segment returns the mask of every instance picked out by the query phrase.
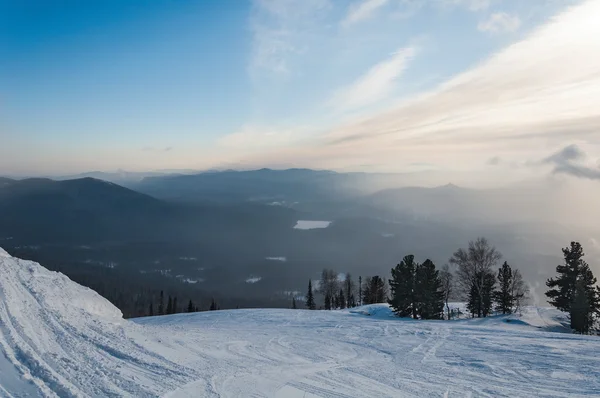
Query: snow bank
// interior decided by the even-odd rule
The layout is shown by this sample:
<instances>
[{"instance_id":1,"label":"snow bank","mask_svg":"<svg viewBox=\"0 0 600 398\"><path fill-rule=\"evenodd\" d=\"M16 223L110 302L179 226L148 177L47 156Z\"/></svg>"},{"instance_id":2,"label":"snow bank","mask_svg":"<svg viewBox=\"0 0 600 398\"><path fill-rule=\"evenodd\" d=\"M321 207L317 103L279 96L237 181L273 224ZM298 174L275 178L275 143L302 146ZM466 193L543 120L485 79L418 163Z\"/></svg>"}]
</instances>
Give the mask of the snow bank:
<instances>
[{"instance_id":1,"label":"snow bank","mask_svg":"<svg viewBox=\"0 0 600 398\"><path fill-rule=\"evenodd\" d=\"M174 366L137 346L128 335L137 332L122 317L121 312L108 301L90 289L80 286L61 273L49 271L36 263L9 257L3 249L0 253L0 345L5 357L14 367L12 372L0 372L0 386L16 386L15 394L25 385L34 385L41 395L67 397L91 395L95 396L152 394L156 395L169 387L169 382L161 389L158 385L145 389L144 384L152 385L151 379L175 370ZM122 367L123 363L135 364L127 369ZM153 366L159 370L159 374L153 374ZM136 367L144 370L136 375Z\"/></svg>"}]
</instances>

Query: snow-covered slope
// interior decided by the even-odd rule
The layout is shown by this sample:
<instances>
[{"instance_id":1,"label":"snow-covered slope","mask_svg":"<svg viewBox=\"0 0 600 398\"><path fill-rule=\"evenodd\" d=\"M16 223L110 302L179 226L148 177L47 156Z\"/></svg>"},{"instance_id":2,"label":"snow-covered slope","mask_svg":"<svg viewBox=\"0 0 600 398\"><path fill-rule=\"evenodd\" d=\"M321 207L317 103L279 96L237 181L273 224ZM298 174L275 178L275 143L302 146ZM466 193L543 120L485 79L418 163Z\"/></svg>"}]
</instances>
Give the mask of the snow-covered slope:
<instances>
[{"instance_id":1,"label":"snow-covered slope","mask_svg":"<svg viewBox=\"0 0 600 398\"><path fill-rule=\"evenodd\" d=\"M522 316L496 317L483 320L435 321L417 321L396 319L385 305L366 306L349 311L253 310L219 311L138 319L134 321L123 320L119 311L96 293L34 263L15 259L0 251L0 392L0 396L144 396L197 397L506 397L560 396L579 397L600 396L600 338L552 332L547 330L564 330L562 313L549 309L527 308Z\"/></svg>"}]
</instances>

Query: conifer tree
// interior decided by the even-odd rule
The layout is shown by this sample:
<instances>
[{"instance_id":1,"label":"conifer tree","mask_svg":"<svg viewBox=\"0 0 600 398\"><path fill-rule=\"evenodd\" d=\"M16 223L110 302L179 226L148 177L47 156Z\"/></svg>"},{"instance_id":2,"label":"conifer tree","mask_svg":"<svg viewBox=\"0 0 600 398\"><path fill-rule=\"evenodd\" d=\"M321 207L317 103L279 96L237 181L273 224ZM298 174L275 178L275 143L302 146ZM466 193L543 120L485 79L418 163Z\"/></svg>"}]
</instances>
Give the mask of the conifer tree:
<instances>
[{"instance_id":1,"label":"conifer tree","mask_svg":"<svg viewBox=\"0 0 600 398\"><path fill-rule=\"evenodd\" d=\"M600 313L600 297L598 294L599 289L595 285L597 281L592 272L589 266L586 264L581 267L576 284L573 300L571 307L571 321L573 329L582 334L588 334L592 329L596 318Z\"/></svg>"},{"instance_id":2,"label":"conifer tree","mask_svg":"<svg viewBox=\"0 0 600 398\"><path fill-rule=\"evenodd\" d=\"M359 299L358 305L363 305L363 299L362 282L362 276L359 276L359 286L358 301Z\"/></svg>"},{"instance_id":3,"label":"conifer tree","mask_svg":"<svg viewBox=\"0 0 600 398\"><path fill-rule=\"evenodd\" d=\"M345 279L344 282L344 288L345 292L344 296L347 301L346 306L349 308L356 306L354 302L354 294L355 286L350 273L346 273Z\"/></svg>"},{"instance_id":4,"label":"conifer tree","mask_svg":"<svg viewBox=\"0 0 600 398\"><path fill-rule=\"evenodd\" d=\"M166 312L167 316L168 315L173 313L173 309L172 300L171 296L169 294L167 307Z\"/></svg>"},{"instance_id":5,"label":"conifer tree","mask_svg":"<svg viewBox=\"0 0 600 398\"><path fill-rule=\"evenodd\" d=\"M584 254L582 246L579 242L571 242L570 247L562 248L564 259L564 265L558 265L555 271L559 274L557 278L551 278L547 280L546 284L550 289L545 293L550 304L562 311L570 313L577 281L581 268L586 264L583 258Z\"/></svg>"},{"instance_id":6,"label":"conifer tree","mask_svg":"<svg viewBox=\"0 0 600 398\"><path fill-rule=\"evenodd\" d=\"M177 301L177 297L175 296L173 300L172 310L172 314L175 314L179 312L178 310Z\"/></svg>"},{"instance_id":7,"label":"conifer tree","mask_svg":"<svg viewBox=\"0 0 600 398\"><path fill-rule=\"evenodd\" d=\"M150 302L149 311L149 316L154 316L153 304L151 303Z\"/></svg>"},{"instance_id":8,"label":"conifer tree","mask_svg":"<svg viewBox=\"0 0 600 398\"><path fill-rule=\"evenodd\" d=\"M218 309L217 304L214 298L212 298L212 301L209 309L210 311L214 311Z\"/></svg>"},{"instance_id":9,"label":"conifer tree","mask_svg":"<svg viewBox=\"0 0 600 398\"><path fill-rule=\"evenodd\" d=\"M164 295L162 290L161 289L160 296L158 310L158 315L163 315L165 314L164 309Z\"/></svg>"},{"instance_id":10,"label":"conifer tree","mask_svg":"<svg viewBox=\"0 0 600 398\"><path fill-rule=\"evenodd\" d=\"M391 293L390 305L396 314L401 317L407 317L412 316L417 319L417 310L415 296L415 273L416 265L413 255L408 255L403 258L404 259L391 270L392 277L389 282Z\"/></svg>"},{"instance_id":11,"label":"conifer tree","mask_svg":"<svg viewBox=\"0 0 600 398\"><path fill-rule=\"evenodd\" d=\"M192 300L190 299L188 304L187 311L189 313L195 312L194 311L194 306Z\"/></svg>"},{"instance_id":12,"label":"conifer tree","mask_svg":"<svg viewBox=\"0 0 600 398\"><path fill-rule=\"evenodd\" d=\"M344 294L343 289L340 289L339 296L339 308L341 309L345 309L346 307L346 300Z\"/></svg>"},{"instance_id":13,"label":"conifer tree","mask_svg":"<svg viewBox=\"0 0 600 398\"><path fill-rule=\"evenodd\" d=\"M511 314L513 310L515 298L513 296L512 285L513 287L513 271L509 264L505 261L499 270L497 275L498 283L498 289L493 296L496 305L495 310L503 314Z\"/></svg>"},{"instance_id":14,"label":"conifer tree","mask_svg":"<svg viewBox=\"0 0 600 398\"><path fill-rule=\"evenodd\" d=\"M314 299L313 291L312 286L312 282L309 278L308 290L306 298L306 307L310 310L314 310L316 309L316 305Z\"/></svg>"},{"instance_id":15,"label":"conifer tree","mask_svg":"<svg viewBox=\"0 0 600 398\"><path fill-rule=\"evenodd\" d=\"M325 292L324 305L325 310L331 310L332 308L332 298L329 292L327 292L326 294Z\"/></svg>"},{"instance_id":16,"label":"conifer tree","mask_svg":"<svg viewBox=\"0 0 600 398\"><path fill-rule=\"evenodd\" d=\"M444 297L442 286L442 281L439 275L439 271L436 269L435 265L431 260L427 259L424 263L417 265L415 272L415 302L414 306L417 308L417 312L421 319L441 319L443 315Z\"/></svg>"}]
</instances>

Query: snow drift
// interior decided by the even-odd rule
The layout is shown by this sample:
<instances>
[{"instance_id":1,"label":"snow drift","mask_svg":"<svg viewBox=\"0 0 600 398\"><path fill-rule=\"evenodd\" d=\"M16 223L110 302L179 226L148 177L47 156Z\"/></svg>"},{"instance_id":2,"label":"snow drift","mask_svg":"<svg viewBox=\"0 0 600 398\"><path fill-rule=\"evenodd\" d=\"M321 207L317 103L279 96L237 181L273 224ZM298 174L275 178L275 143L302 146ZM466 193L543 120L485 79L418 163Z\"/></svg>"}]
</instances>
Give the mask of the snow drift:
<instances>
[{"instance_id":1,"label":"snow drift","mask_svg":"<svg viewBox=\"0 0 600 398\"><path fill-rule=\"evenodd\" d=\"M124 320L119 310L93 291L78 285L60 273L52 272L33 262L15 259L0 249L0 396L101 397L110 396L229 397L460 397L469 396L506 397L581 397L598 396L600 391L600 338L548 331L564 329L564 315L552 309L527 308L521 316L494 317L480 320L436 321L419 321L395 318L386 305L372 305L346 311L313 311L266 309L209 312Z\"/></svg>"}]
</instances>

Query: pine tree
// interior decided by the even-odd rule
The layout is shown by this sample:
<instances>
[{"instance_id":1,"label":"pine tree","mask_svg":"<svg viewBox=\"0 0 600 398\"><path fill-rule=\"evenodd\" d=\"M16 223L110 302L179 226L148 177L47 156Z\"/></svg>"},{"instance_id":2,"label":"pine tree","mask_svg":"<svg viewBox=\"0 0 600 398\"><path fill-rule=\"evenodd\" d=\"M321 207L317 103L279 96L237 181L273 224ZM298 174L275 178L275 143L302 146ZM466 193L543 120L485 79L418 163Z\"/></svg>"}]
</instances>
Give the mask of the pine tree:
<instances>
[{"instance_id":1,"label":"pine tree","mask_svg":"<svg viewBox=\"0 0 600 398\"><path fill-rule=\"evenodd\" d=\"M481 272L476 274L469 292L468 293L467 307L474 318L477 314L477 317L487 317L491 312L493 302L492 297L494 291L495 279L494 275L485 271L479 271ZM481 281L481 286L479 283Z\"/></svg>"},{"instance_id":2,"label":"pine tree","mask_svg":"<svg viewBox=\"0 0 600 398\"><path fill-rule=\"evenodd\" d=\"M362 282L362 276L359 276L359 289L358 298L359 302L358 305L362 305L363 303L363 299Z\"/></svg>"},{"instance_id":3,"label":"pine tree","mask_svg":"<svg viewBox=\"0 0 600 398\"><path fill-rule=\"evenodd\" d=\"M364 297L364 304L370 304L383 303L388 301L387 293L387 287L385 282L382 278L377 275L368 278L365 280Z\"/></svg>"},{"instance_id":4,"label":"pine tree","mask_svg":"<svg viewBox=\"0 0 600 398\"><path fill-rule=\"evenodd\" d=\"M346 273L345 279L344 282L345 298L347 301L346 306L349 308L356 306L354 302L354 294L355 286L350 273Z\"/></svg>"},{"instance_id":5,"label":"pine tree","mask_svg":"<svg viewBox=\"0 0 600 398\"><path fill-rule=\"evenodd\" d=\"M339 308L341 309L345 309L346 307L346 300L344 294L343 289L340 289L339 296Z\"/></svg>"},{"instance_id":6,"label":"pine tree","mask_svg":"<svg viewBox=\"0 0 600 398\"><path fill-rule=\"evenodd\" d=\"M578 332L584 334L588 334L594 325L595 319L600 313L600 296L598 296L598 287L595 285L597 281L588 265L584 264L580 269L580 274L577 280L572 304L571 305L571 320L572 328Z\"/></svg>"},{"instance_id":7,"label":"pine tree","mask_svg":"<svg viewBox=\"0 0 600 398\"><path fill-rule=\"evenodd\" d=\"M173 300L172 313L173 314L175 314L179 312L178 310L177 301L177 297L175 296Z\"/></svg>"},{"instance_id":8,"label":"pine tree","mask_svg":"<svg viewBox=\"0 0 600 398\"><path fill-rule=\"evenodd\" d=\"M490 273L486 273L483 279L484 283L483 284L483 289L481 297L482 297L482 314L484 318L490 315L492 311L493 301L493 296L495 284L496 280L494 275Z\"/></svg>"},{"instance_id":9,"label":"pine tree","mask_svg":"<svg viewBox=\"0 0 600 398\"><path fill-rule=\"evenodd\" d=\"M316 305L314 299L313 291L312 286L312 282L309 278L308 290L306 298L306 307L310 310L314 310L316 309Z\"/></svg>"},{"instance_id":10,"label":"pine tree","mask_svg":"<svg viewBox=\"0 0 600 398\"><path fill-rule=\"evenodd\" d=\"M210 311L214 311L217 310L217 304L214 298L212 298L212 301L209 309Z\"/></svg>"},{"instance_id":11,"label":"pine tree","mask_svg":"<svg viewBox=\"0 0 600 398\"><path fill-rule=\"evenodd\" d=\"M545 293L548 298L549 303L560 310L566 312L571 312L571 305L573 301L577 280L579 276L581 267L587 264L582 259L584 255L582 245L578 242L571 242L570 247L562 248L565 264L556 266L556 272L559 274L557 278L551 278L547 280L546 284L550 289Z\"/></svg>"},{"instance_id":12,"label":"pine tree","mask_svg":"<svg viewBox=\"0 0 600 398\"><path fill-rule=\"evenodd\" d=\"M153 304L151 303L150 302L149 311L149 316L154 316Z\"/></svg>"},{"instance_id":13,"label":"pine tree","mask_svg":"<svg viewBox=\"0 0 600 398\"><path fill-rule=\"evenodd\" d=\"M297 309L296 301L295 297L292 297L292 309Z\"/></svg>"},{"instance_id":14,"label":"pine tree","mask_svg":"<svg viewBox=\"0 0 600 398\"><path fill-rule=\"evenodd\" d=\"M158 315L165 315L164 308L164 295L162 290L161 289L160 296L158 310Z\"/></svg>"},{"instance_id":15,"label":"pine tree","mask_svg":"<svg viewBox=\"0 0 600 398\"><path fill-rule=\"evenodd\" d=\"M515 298L514 298L512 290L513 282L513 273L509 264L505 261L499 270L497 276L499 287L498 291L494 292L493 299L496 304L495 309L503 314L511 314L513 310Z\"/></svg>"},{"instance_id":16,"label":"pine tree","mask_svg":"<svg viewBox=\"0 0 600 398\"><path fill-rule=\"evenodd\" d=\"M442 287L442 281L439 275L439 271L436 269L435 265L431 260L427 259L424 263L417 265L415 272L415 302L414 307L416 307L418 315L423 319L441 319L443 315L444 297Z\"/></svg>"},{"instance_id":17,"label":"pine tree","mask_svg":"<svg viewBox=\"0 0 600 398\"><path fill-rule=\"evenodd\" d=\"M415 270L417 265L412 254L404 257L402 261L391 270L392 277L389 281L391 296L389 303L396 314L401 317L407 317L412 316L417 319L417 310L415 301Z\"/></svg>"},{"instance_id":18,"label":"pine tree","mask_svg":"<svg viewBox=\"0 0 600 398\"><path fill-rule=\"evenodd\" d=\"M192 300L190 299L188 304L187 311L189 313L195 312L194 311L194 306Z\"/></svg>"},{"instance_id":19,"label":"pine tree","mask_svg":"<svg viewBox=\"0 0 600 398\"><path fill-rule=\"evenodd\" d=\"M169 294L167 307L166 312L167 316L168 315L173 313L172 299L170 295Z\"/></svg>"},{"instance_id":20,"label":"pine tree","mask_svg":"<svg viewBox=\"0 0 600 398\"><path fill-rule=\"evenodd\" d=\"M329 292L328 291L325 295L324 302L324 306L325 310L331 310L332 308L332 298Z\"/></svg>"}]
</instances>

